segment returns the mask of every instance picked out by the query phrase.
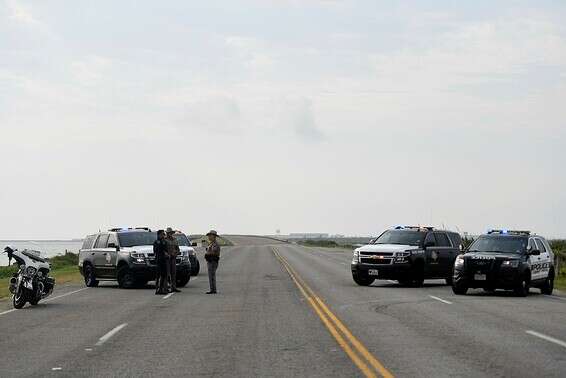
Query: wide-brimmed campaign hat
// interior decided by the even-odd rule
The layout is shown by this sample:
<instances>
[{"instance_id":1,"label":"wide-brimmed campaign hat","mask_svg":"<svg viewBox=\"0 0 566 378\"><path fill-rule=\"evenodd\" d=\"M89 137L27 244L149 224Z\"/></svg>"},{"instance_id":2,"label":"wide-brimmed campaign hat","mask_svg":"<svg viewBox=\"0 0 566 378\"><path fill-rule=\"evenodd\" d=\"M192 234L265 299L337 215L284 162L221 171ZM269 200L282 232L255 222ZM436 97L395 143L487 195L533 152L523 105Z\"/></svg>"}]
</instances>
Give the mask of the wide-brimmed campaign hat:
<instances>
[{"instance_id":1,"label":"wide-brimmed campaign hat","mask_svg":"<svg viewBox=\"0 0 566 378\"><path fill-rule=\"evenodd\" d=\"M166 232L167 233L175 233L175 232L171 227L167 227Z\"/></svg>"},{"instance_id":2,"label":"wide-brimmed campaign hat","mask_svg":"<svg viewBox=\"0 0 566 378\"><path fill-rule=\"evenodd\" d=\"M206 235L207 236L211 235L218 236L218 235L217 231L213 230L209 231Z\"/></svg>"}]
</instances>

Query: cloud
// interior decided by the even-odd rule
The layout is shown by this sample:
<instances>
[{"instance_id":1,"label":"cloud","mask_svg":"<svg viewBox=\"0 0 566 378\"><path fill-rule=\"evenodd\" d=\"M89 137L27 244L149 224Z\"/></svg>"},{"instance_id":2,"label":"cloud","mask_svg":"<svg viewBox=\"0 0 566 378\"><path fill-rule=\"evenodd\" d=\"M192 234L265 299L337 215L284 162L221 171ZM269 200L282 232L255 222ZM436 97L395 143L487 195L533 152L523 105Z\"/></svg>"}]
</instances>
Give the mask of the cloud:
<instances>
[{"instance_id":1,"label":"cloud","mask_svg":"<svg viewBox=\"0 0 566 378\"><path fill-rule=\"evenodd\" d=\"M177 125L178 128L184 128L197 129L202 131L230 135L242 133L242 117L239 104L234 98L221 95L198 99L185 105L185 115Z\"/></svg>"},{"instance_id":2,"label":"cloud","mask_svg":"<svg viewBox=\"0 0 566 378\"><path fill-rule=\"evenodd\" d=\"M324 140L325 136L316 123L311 99L306 98L284 99L281 110L280 124L285 129L290 129L294 135L307 142L316 142Z\"/></svg>"},{"instance_id":3,"label":"cloud","mask_svg":"<svg viewBox=\"0 0 566 378\"><path fill-rule=\"evenodd\" d=\"M433 40L425 47L399 50L388 54L371 54L370 59L380 82L386 86L398 88L403 87L408 88L449 89L454 85L474 83L528 73L531 68L537 66L563 66L566 62L566 40L557 26L551 22L524 18L504 19L471 23L461 25Z\"/></svg>"},{"instance_id":4,"label":"cloud","mask_svg":"<svg viewBox=\"0 0 566 378\"><path fill-rule=\"evenodd\" d=\"M267 70L273 67L275 63L275 58L272 52L268 52L268 47L258 39L239 36L229 36L225 38L225 45L236 55L237 59L241 61L244 66L254 73Z\"/></svg>"},{"instance_id":5,"label":"cloud","mask_svg":"<svg viewBox=\"0 0 566 378\"><path fill-rule=\"evenodd\" d=\"M105 76L105 74L112 64L111 60L105 57L93 55L71 63L71 69L74 77L79 83L87 85L99 83Z\"/></svg>"},{"instance_id":6,"label":"cloud","mask_svg":"<svg viewBox=\"0 0 566 378\"><path fill-rule=\"evenodd\" d=\"M20 23L31 25L39 25L40 23L33 15L30 8L22 4L18 1L14 0L7 0L6 4L11 13L10 18Z\"/></svg>"}]
</instances>

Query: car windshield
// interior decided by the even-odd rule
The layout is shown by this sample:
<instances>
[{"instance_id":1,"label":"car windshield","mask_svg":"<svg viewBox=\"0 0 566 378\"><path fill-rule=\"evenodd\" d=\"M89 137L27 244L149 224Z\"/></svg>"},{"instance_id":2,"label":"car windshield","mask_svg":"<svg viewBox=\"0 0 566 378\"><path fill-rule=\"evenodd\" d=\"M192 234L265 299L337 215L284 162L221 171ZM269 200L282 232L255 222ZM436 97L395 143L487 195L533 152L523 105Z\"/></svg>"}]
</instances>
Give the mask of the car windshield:
<instances>
[{"instance_id":1,"label":"car windshield","mask_svg":"<svg viewBox=\"0 0 566 378\"><path fill-rule=\"evenodd\" d=\"M191 246L191 244L187 236L183 234L176 234L174 235L177 241L179 246Z\"/></svg>"},{"instance_id":2,"label":"car windshield","mask_svg":"<svg viewBox=\"0 0 566 378\"><path fill-rule=\"evenodd\" d=\"M425 236L425 232L402 230L388 230L375 240L372 244L396 244L405 245L420 246Z\"/></svg>"},{"instance_id":3,"label":"car windshield","mask_svg":"<svg viewBox=\"0 0 566 378\"><path fill-rule=\"evenodd\" d=\"M157 238L157 232L125 232L123 233L118 233L118 237L119 241L121 247L127 247L148 245L152 245Z\"/></svg>"},{"instance_id":4,"label":"car windshield","mask_svg":"<svg viewBox=\"0 0 566 378\"><path fill-rule=\"evenodd\" d=\"M479 237L469 248L470 252L502 253L508 253L521 254L526 250L528 241L525 237L506 236L496 235L491 236L489 235L485 235Z\"/></svg>"}]
</instances>

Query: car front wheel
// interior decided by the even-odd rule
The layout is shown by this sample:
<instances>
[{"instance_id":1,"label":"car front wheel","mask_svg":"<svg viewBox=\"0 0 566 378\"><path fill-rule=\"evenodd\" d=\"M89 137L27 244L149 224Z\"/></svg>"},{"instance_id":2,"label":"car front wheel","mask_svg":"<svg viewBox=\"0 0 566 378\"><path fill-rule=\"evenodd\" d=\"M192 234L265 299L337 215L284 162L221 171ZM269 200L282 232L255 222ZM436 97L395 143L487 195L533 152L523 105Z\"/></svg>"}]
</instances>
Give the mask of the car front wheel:
<instances>
[{"instance_id":1,"label":"car front wheel","mask_svg":"<svg viewBox=\"0 0 566 378\"><path fill-rule=\"evenodd\" d=\"M190 280L190 274L185 274L187 275L182 275L178 277L176 281L177 287L185 287L188 283Z\"/></svg>"},{"instance_id":2,"label":"car front wheel","mask_svg":"<svg viewBox=\"0 0 566 378\"><path fill-rule=\"evenodd\" d=\"M554 287L554 271L550 271L548 276L545 282L541 288L541 293L547 295L552 295L552 294Z\"/></svg>"},{"instance_id":3,"label":"car front wheel","mask_svg":"<svg viewBox=\"0 0 566 378\"><path fill-rule=\"evenodd\" d=\"M89 264L86 264L84 268L84 281L86 286L89 287L96 287L99 285L99 281L98 280L97 281L95 276L93 267Z\"/></svg>"},{"instance_id":4,"label":"car front wheel","mask_svg":"<svg viewBox=\"0 0 566 378\"><path fill-rule=\"evenodd\" d=\"M118 270L117 278L118 284L120 288L127 288L125 289L131 288L135 286L135 280L133 275L130 269L127 265L122 265Z\"/></svg>"},{"instance_id":5,"label":"car front wheel","mask_svg":"<svg viewBox=\"0 0 566 378\"><path fill-rule=\"evenodd\" d=\"M525 276L520 281L517 285L514 290L515 295L522 297L524 297L528 296L530 287L530 282L529 278Z\"/></svg>"}]
</instances>

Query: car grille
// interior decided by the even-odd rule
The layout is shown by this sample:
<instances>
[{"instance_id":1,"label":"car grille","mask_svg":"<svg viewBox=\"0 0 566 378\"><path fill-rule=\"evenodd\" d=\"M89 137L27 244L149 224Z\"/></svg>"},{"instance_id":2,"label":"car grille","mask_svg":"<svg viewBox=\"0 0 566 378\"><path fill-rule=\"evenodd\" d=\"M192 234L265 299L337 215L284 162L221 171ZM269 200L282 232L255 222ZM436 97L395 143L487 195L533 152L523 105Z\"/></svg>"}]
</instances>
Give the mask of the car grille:
<instances>
[{"instance_id":1,"label":"car grille","mask_svg":"<svg viewBox=\"0 0 566 378\"><path fill-rule=\"evenodd\" d=\"M393 256L393 252L361 252L360 255L363 256L386 256L391 257Z\"/></svg>"},{"instance_id":2,"label":"car grille","mask_svg":"<svg viewBox=\"0 0 566 378\"><path fill-rule=\"evenodd\" d=\"M495 260L474 260L470 259L472 260L468 260L467 265L468 270L470 271L484 273L488 273L493 271L494 269L495 264Z\"/></svg>"},{"instance_id":3,"label":"car grille","mask_svg":"<svg viewBox=\"0 0 566 378\"><path fill-rule=\"evenodd\" d=\"M387 265L392 263L392 259L390 258L385 258L379 259L368 257L360 257L360 261L362 264L379 265Z\"/></svg>"}]
</instances>

